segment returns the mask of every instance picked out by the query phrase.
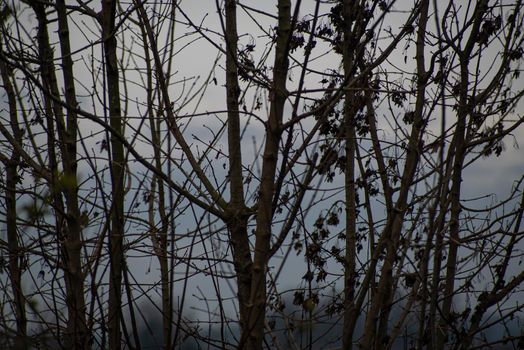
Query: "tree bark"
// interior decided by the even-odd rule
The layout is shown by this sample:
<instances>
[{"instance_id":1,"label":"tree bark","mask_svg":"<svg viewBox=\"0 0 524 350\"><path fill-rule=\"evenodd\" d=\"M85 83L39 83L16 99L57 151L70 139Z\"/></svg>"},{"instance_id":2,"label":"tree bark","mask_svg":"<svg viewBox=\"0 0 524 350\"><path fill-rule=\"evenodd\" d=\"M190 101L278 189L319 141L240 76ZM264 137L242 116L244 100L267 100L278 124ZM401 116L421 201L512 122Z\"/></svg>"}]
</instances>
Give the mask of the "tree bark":
<instances>
[{"instance_id":1,"label":"tree bark","mask_svg":"<svg viewBox=\"0 0 524 350\"><path fill-rule=\"evenodd\" d=\"M252 259L250 251L247 224L248 215L244 200L242 168L241 139L239 103L240 88L238 78L238 42L236 10L236 0L225 0L225 22L226 60L226 88L228 119L228 140L229 162L230 196L230 203L227 224L231 237L235 270L237 274L238 297L240 316L240 324L242 331L247 331L248 305L251 292L251 277Z\"/></svg>"},{"instance_id":2,"label":"tree bark","mask_svg":"<svg viewBox=\"0 0 524 350\"><path fill-rule=\"evenodd\" d=\"M123 124L120 100L119 75L117 56L117 43L115 35L116 0L102 0L102 33L107 84L108 107L110 124L114 131L111 135L110 143L111 147L111 177L112 189L111 232L109 241L110 261L108 326L109 332L109 348L113 350L119 350L121 346L121 334L120 323L122 316L122 266L124 262L123 244L124 228L124 181L125 160L123 146L118 137L113 133L122 134Z\"/></svg>"},{"instance_id":3,"label":"tree bark","mask_svg":"<svg viewBox=\"0 0 524 350\"><path fill-rule=\"evenodd\" d=\"M281 139L283 114L287 96L286 83L289 60L288 56L291 33L291 0L279 0L277 5L278 11L278 23L274 69L273 74L273 83L270 95L271 103L269 119L266 125L266 140L263 155L262 173L257 211L255 238L255 248L252 272L251 294L249 301L248 327L247 332L243 332L241 340L241 346L246 345L245 349L261 350L263 343L267 292L266 287L266 280L267 266L270 254L270 246L272 231L272 204L275 186L275 176L278 157L279 144Z\"/></svg>"},{"instance_id":4,"label":"tree bark","mask_svg":"<svg viewBox=\"0 0 524 350\"><path fill-rule=\"evenodd\" d=\"M475 9L472 28L464 49L457 52L460 64L460 77L459 98L456 129L454 135L451 147L455 148L451 179L451 189L450 193L451 205L451 209L449 223L449 239L448 256L446 264L446 270L444 292L444 296L441 308L441 314L438 331L436 335L435 345L437 350L443 348L447 340L450 323L450 316L453 302L459 240L461 204L460 202L463 167L466 153L466 129L467 117L473 109L469 94L470 76L469 66L472 51L477 41L478 34L480 30L487 7L488 1L484 0L477 3Z\"/></svg>"},{"instance_id":5,"label":"tree bark","mask_svg":"<svg viewBox=\"0 0 524 350\"><path fill-rule=\"evenodd\" d=\"M78 204L77 163L77 132L78 122L75 110L77 105L70 44L66 5L64 0L57 0L56 5L59 29L58 33L61 50L63 78L64 78L65 95L67 106L66 128L61 134L61 141L64 145L64 152L62 156L62 160L65 178L68 179L68 185L63 189L67 208L66 216L67 226L67 239L65 243L65 248L67 255L67 267L65 276L67 288L67 301L69 309L73 311L68 320L68 333L74 334L75 348L81 349L89 348L90 336L85 317L86 311L84 292L84 277L81 262L81 253L82 243L79 205Z\"/></svg>"},{"instance_id":6,"label":"tree bark","mask_svg":"<svg viewBox=\"0 0 524 350\"><path fill-rule=\"evenodd\" d=\"M354 329L356 320L355 313L357 312L355 308L356 270L357 255L356 244L356 198L355 175L355 151L356 143L355 122L354 117L357 106L355 106L355 92L347 90L344 95L345 153L346 158L345 173L345 225L346 231L344 275L344 323L342 339L344 349L351 349ZM343 37L343 60L344 74L347 81L353 75L354 59L354 48L352 44L353 33L351 28L356 15L355 6L355 2L351 0L343 0L343 16L344 20Z\"/></svg>"},{"instance_id":7,"label":"tree bark","mask_svg":"<svg viewBox=\"0 0 524 350\"><path fill-rule=\"evenodd\" d=\"M360 344L362 349L379 349L385 346L389 340L387 333L387 326L394 290L393 269L397 255L403 223L408 201L408 197L413 179L420 159L420 136L425 122L423 116L425 101L425 90L428 78L424 63L424 48L425 26L427 22L429 0L423 0L419 17L419 28L417 36L417 50L416 54L417 66L417 90L412 131L409 137L405 167L402 175L398 198L393 209L387 213L387 222L382 234L386 247L386 256L382 268L376 295L371 302L370 308L366 316L364 334ZM377 331L377 322L379 326Z\"/></svg>"},{"instance_id":8,"label":"tree bark","mask_svg":"<svg viewBox=\"0 0 524 350\"><path fill-rule=\"evenodd\" d=\"M66 16L65 3L58 1L57 10L59 26L59 39L61 50L66 100L68 106L67 125L64 116L62 106L54 99L60 96L49 38L47 27L48 22L44 6L36 2L32 4L38 21L38 39L42 82L46 89L44 103L46 110L49 159L49 166L51 174L50 188L53 194L53 203L57 217L56 224L58 238L62 257L66 290L66 301L68 313L65 346L81 349L89 347L90 338L85 316L86 310L84 291L83 285L84 279L81 263L81 232L80 217L78 205L78 189L76 169L76 147L77 119L75 111L76 103L72 65L71 52L69 46L69 35ZM59 174L56 150L55 124L58 137L58 145L61 156L63 173ZM62 193L65 198L65 206L62 197Z\"/></svg>"},{"instance_id":9,"label":"tree bark","mask_svg":"<svg viewBox=\"0 0 524 350\"><path fill-rule=\"evenodd\" d=\"M5 159L4 164L6 169L5 196L6 216L5 214L7 236L9 273L13 295L13 302L16 319L16 334L15 347L25 348L27 339L27 318L25 304L26 304L22 286L22 260L24 256L22 248L19 243L19 238L17 226L17 221L18 215L16 206L17 186L19 177L18 172L20 157L17 151L13 149L10 159ZM22 134L18 124L16 98L16 94L11 83L9 71L4 62L0 61L0 74L8 100L9 115L12 132L16 140L22 140Z\"/></svg>"}]
</instances>

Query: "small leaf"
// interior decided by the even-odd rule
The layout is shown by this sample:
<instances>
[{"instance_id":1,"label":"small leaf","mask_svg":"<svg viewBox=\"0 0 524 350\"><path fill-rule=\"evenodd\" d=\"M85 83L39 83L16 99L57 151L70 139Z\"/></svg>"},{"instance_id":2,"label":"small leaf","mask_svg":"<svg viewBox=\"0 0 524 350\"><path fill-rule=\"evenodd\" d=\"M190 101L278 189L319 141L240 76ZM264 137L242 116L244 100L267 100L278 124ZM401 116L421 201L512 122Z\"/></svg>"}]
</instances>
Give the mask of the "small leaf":
<instances>
[{"instance_id":1,"label":"small leaf","mask_svg":"<svg viewBox=\"0 0 524 350\"><path fill-rule=\"evenodd\" d=\"M313 312L316 306L315 301L312 299L314 298L309 298L305 300L302 305L305 311L306 310L308 312Z\"/></svg>"}]
</instances>

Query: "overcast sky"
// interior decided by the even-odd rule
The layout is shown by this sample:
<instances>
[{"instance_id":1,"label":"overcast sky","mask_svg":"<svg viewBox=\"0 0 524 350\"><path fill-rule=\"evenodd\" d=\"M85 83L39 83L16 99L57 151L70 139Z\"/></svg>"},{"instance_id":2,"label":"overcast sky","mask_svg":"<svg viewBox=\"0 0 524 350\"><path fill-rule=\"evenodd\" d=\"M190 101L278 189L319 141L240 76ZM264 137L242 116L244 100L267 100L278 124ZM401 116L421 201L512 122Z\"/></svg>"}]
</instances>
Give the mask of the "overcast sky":
<instances>
[{"instance_id":1,"label":"overcast sky","mask_svg":"<svg viewBox=\"0 0 524 350\"><path fill-rule=\"evenodd\" d=\"M207 91L198 108L192 103L187 105L180 111L181 115L197 112L222 111L226 109L225 93L224 56L219 53L214 45L225 46L220 37L221 28L215 1L182 1L181 8L193 22L200 24L210 41L202 38L185 24L184 16L179 12L176 17L181 23L176 23L177 41L175 48L180 49L173 61L175 74L172 80L181 82L172 86L170 91L173 99L188 91L192 83L196 82L196 86L206 86ZM524 128L521 127L504 140L505 150L499 157L482 158L464 170L462 193L464 199L493 195L487 199L467 204L479 208L506 197L518 179L524 174ZM265 32L270 32L277 23L273 18L258 14L255 22L239 7L238 12L238 28L241 48L246 45L256 45L252 55L256 63L261 59L269 46ZM101 90L102 76L100 72L91 73L91 58L100 58L101 46L97 45L91 49L79 51L74 55L76 78L79 84L85 84L86 93L96 84ZM305 271L304 257L292 252L283 267L279 285L282 291L298 287L302 282L301 278ZM158 263L154 256L134 258L130 253L129 261L132 272L140 282L153 283L158 281ZM81 50L89 41L98 39L99 29L94 22L77 17L77 23L71 23L73 49ZM263 143L263 125L252 118L242 143L244 164L251 164L254 160L253 139L259 148ZM186 133L205 139L219 126L225 115L219 114L215 117L208 115L194 118ZM189 290L187 304L193 307L202 307L197 286L209 297L213 297L214 284L209 275L187 280ZM333 55L320 55L333 49L321 43L314 53L315 58L311 67L319 71L340 68L340 57ZM386 66L413 71L414 46L404 50L402 42ZM101 129L88 121L82 121L81 135L94 135L86 140L88 152L93 153L99 152L103 134L97 134ZM140 116L142 112L140 102L145 102L144 89L131 83L127 85L130 102L127 116ZM398 12L383 26L390 26L393 32L397 32L411 9L407 2L400 1L395 8ZM275 1L251 1L241 2L268 13L276 14ZM189 229L194 229L195 224L190 214L180 217L179 229L182 233ZM234 296L234 291L230 291L229 286L235 286L232 281L221 281L220 286L223 299ZM309 17L313 10L314 1L303 1L300 18ZM79 97L82 107L92 112L101 113L99 105L93 110L89 96ZM34 35L35 20L28 10L23 16L31 35ZM124 34L126 44L139 50L139 46L133 43L138 33L129 31ZM385 122L379 126L385 140L393 139L394 133ZM306 78L306 86L319 87L319 75L312 75ZM140 76L136 70L128 70L125 77L140 84ZM298 70L292 70L290 74L289 90L296 86ZM219 248L209 240L206 244L211 254L227 248L223 246ZM284 251L278 253L270 265L275 269L279 267ZM151 148L143 141L137 145L144 156L151 152ZM498 52L486 52L484 60L487 64L494 61ZM139 167L132 171L136 182L142 177L144 170ZM216 146L227 151L225 132ZM255 93L251 89L245 97L246 105L250 106ZM310 212L312 222L325 207L318 207ZM376 205L376 217L384 217L384 207ZM90 171L85 163L79 168L80 176ZM340 178L333 183L322 186L336 188L342 184ZM516 90L524 88L524 81L521 77L515 85ZM205 79L209 76L217 79L217 84L206 84ZM515 111L516 116L524 114L522 102ZM188 136L195 150L199 143L198 139ZM220 177L226 175L221 166L217 166L217 173ZM264 108L259 112L259 119L266 120ZM386 106L379 107L376 112L386 114ZM134 69L134 64L126 54L125 61ZM325 13L330 5L323 3L321 13ZM385 46L390 41L385 38L379 42ZM5 98L1 98L1 109L5 108ZM140 119L130 123L138 128ZM124 9L132 3L120 2ZM298 50L295 57L301 59L302 52ZM267 64L272 66L272 58L268 58ZM185 273L181 265L177 273ZM206 265L202 262L196 262L201 268ZM212 70L213 64L218 59L218 65ZM85 188L94 186L86 181ZM143 62L137 61L137 65L143 68ZM176 287L178 292L182 286L180 282ZM213 165L222 164L223 158ZM181 106L181 99L174 103ZM289 104L286 110L289 116L290 108ZM335 231L343 229L341 224ZM262 101L266 108L268 101ZM339 265L334 270L341 271ZM328 22L324 16L321 21ZM407 54L408 62L403 60ZM402 79L409 79L407 74ZM244 125L249 120L243 119ZM85 29L90 28L91 34ZM438 128L438 122L433 127Z\"/></svg>"}]
</instances>

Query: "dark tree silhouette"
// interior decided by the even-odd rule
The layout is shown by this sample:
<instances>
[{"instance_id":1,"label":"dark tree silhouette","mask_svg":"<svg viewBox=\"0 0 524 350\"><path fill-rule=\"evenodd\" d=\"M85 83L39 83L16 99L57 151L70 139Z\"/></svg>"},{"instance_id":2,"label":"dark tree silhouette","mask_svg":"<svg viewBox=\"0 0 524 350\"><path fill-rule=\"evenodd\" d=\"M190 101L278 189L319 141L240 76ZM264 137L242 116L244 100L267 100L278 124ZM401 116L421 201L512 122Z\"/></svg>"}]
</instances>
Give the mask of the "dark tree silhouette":
<instances>
[{"instance_id":1,"label":"dark tree silhouette","mask_svg":"<svg viewBox=\"0 0 524 350\"><path fill-rule=\"evenodd\" d=\"M0 336L8 348L124 349L129 348L216 348L471 349L489 347L522 348L521 315L524 193L522 155L517 146L523 133L521 65L524 57L522 1L353 0L252 2L248 1L79 1L0 1L0 158L2 170L0 185L0 274L1 291ZM490 189L480 171L502 174Z\"/></svg>"}]
</instances>

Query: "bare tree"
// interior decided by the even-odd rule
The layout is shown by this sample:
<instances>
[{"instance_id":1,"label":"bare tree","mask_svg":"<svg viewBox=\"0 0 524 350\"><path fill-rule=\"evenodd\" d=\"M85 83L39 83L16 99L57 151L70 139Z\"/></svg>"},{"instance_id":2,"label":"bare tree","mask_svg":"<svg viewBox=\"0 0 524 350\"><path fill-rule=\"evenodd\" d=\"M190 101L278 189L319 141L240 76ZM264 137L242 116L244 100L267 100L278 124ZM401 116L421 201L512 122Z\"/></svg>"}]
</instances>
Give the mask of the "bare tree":
<instances>
[{"instance_id":1,"label":"bare tree","mask_svg":"<svg viewBox=\"0 0 524 350\"><path fill-rule=\"evenodd\" d=\"M187 346L248 349L341 347L345 349L471 349L492 345L522 347L522 335L518 327L523 311L517 300L524 276L519 266L522 257L523 169L519 166L493 190L474 185L481 165L491 169L521 155L511 146L522 133L523 7L521 1L377 1L372 0L302 1L278 0L271 4L229 0L196 3L176 1L41 1L1 2L0 70L1 76L0 159L5 170L1 184L0 218L5 224L6 240L0 241L3 291L0 324L8 346L63 348L181 348Z\"/></svg>"}]
</instances>

